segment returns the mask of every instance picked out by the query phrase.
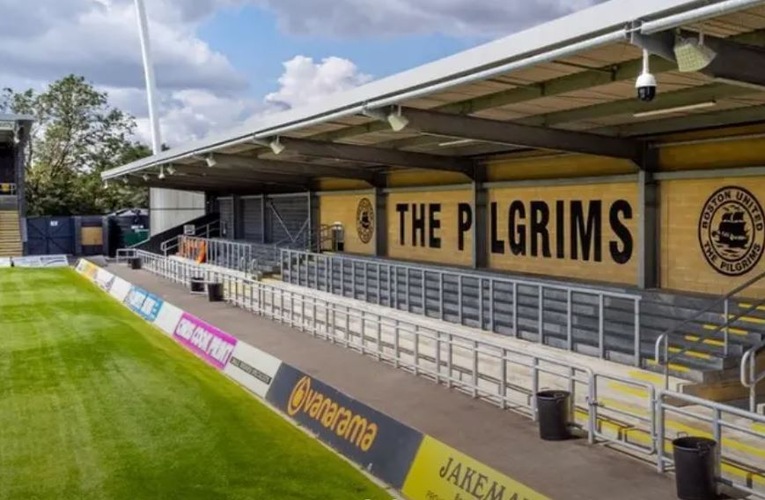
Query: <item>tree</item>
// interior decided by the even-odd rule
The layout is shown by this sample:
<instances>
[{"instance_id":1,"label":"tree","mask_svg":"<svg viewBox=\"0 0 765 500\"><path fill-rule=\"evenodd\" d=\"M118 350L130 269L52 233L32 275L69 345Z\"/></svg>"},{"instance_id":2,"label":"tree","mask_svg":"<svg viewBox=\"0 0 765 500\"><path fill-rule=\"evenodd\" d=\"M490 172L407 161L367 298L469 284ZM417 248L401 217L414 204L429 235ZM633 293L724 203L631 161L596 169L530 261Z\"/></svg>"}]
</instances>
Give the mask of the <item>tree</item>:
<instances>
[{"instance_id":1,"label":"tree","mask_svg":"<svg viewBox=\"0 0 765 500\"><path fill-rule=\"evenodd\" d=\"M108 93L99 91L81 76L69 75L49 85L45 91L38 93L31 89L19 93L7 88L0 93L0 111L35 116L35 122L30 132L31 142L27 152L27 205L29 215L61 215L106 213L121 208L145 207L148 203L148 189L110 183L108 188L103 186L99 175L104 171L152 154L148 147L132 140L135 129L135 118L108 104Z\"/></svg>"}]
</instances>

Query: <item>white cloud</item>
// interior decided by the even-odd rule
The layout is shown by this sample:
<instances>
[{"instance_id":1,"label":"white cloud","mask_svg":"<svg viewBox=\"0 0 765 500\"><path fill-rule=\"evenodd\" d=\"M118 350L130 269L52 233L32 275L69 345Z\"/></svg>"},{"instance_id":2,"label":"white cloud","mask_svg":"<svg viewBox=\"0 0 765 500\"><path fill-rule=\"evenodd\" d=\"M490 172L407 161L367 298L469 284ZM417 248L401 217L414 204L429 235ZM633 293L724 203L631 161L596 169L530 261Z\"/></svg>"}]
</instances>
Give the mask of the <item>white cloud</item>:
<instances>
[{"instance_id":1,"label":"white cloud","mask_svg":"<svg viewBox=\"0 0 765 500\"><path fill-rule=\"evenodd\" d=\"M222 53L215 51L197 35L198 27L219 9L247 4L265 7L273 11L282 27L291 33L348 37L440 33L451 35L496 36L594 4L599 0L277 0L146 0L158 84L160 88L160 109L164 141L172 145L255 120L263 114L317 102L329 95L368 82L372 77L363 73L350 61L332 56L318 61L299 55L285 62L278 89L263 98L251 97L247 80ZM108 91L114 104L137 117L139 138L148 142L150 136L134 0L0 0L0 86L43 88L46 83L70 73L83 75L97 86Z\"/></svg>"},{"instance_id":2,"label":"white cloud","mask_svg":"<svg viewBox=\"0 0 765 500\"><path fill-rule=\"evenodd\" d=\"M600 3L605 0L372 0L256 0L276 14L283 29L291 33L348 37L365 36L427 34L495 36L505 35L578 10Z\"/></svg>"},{"instance_id":3,"label":"white cloud","mask_svg":"<svg viewBox=\"0 0 765 500\"><path fill-rule=\"evenodd\" d=\"M353 62L346 59L335 57L329 57L317 63L311 58L303 56L298 56L284 63L284 73L279 79L280 87L278 91L268 94L265 99L266 103L282 109L286 109L303 106L317 102L336 92L347 90L370 81L372 77L361 73Z\"/></svg>"}]
</instances>

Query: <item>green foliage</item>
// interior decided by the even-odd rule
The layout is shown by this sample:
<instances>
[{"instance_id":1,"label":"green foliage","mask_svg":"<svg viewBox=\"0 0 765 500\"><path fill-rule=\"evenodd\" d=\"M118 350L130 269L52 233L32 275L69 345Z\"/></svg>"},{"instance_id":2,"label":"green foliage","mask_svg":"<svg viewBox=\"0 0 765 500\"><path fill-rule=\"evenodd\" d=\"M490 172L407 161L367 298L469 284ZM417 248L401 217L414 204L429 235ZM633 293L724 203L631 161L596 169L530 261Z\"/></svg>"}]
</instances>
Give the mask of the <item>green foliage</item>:
<instances>
[{"instance_id":1,"label":"green foliage","mask_svg":"<svg viewBox=\"0 0 765 500\"><path fill-rule=\"evenodd\" d=\"M31 131L31 143L27 150L27 206L29 215L106 214L119 208L148 207L148 189L122 185L111 184L108 188L103 186L100 177L101 172L150 155L149 148L131 139L135 129L135 118L108 104L108 94L97 90L81 76L69 75L49 85L44 91L39 93L31 89L21 92L6 88L0 94L0 111L35 116L35 122Z\"/></svg>"}]
</instances>

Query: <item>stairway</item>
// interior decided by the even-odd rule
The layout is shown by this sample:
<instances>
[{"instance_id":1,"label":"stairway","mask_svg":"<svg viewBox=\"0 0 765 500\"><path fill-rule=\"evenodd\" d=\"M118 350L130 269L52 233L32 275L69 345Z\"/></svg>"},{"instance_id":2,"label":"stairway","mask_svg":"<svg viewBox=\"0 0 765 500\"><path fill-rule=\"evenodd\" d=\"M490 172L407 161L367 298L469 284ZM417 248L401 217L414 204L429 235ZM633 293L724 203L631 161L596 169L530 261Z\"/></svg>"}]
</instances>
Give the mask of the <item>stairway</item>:
<instances>
[{"instance_id":1,"label":"stairway","mask_svg":"<svg viewBox=\"0 0 765 500\"><path fill-rule=\"evenodd\" d=\"M21 237L18 211L14 210L0 210L0 257L8 257L21 256L23 252Z\"/></svg>"}]
</instances>

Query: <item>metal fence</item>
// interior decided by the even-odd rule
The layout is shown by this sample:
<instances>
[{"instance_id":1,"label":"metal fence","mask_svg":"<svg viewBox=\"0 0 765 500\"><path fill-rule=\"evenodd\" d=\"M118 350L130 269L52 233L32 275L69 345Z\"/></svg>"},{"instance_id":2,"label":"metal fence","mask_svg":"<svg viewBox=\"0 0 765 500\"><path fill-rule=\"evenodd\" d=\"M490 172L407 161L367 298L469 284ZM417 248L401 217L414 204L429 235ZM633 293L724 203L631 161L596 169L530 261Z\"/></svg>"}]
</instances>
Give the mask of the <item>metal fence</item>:
<instances>
[{"instance_id":1,"label":"metal fence","mask_svg":"<svg viewBox=\"0 0 765 500\"><path fill-rule=\"evenodd\" d=\"M654 386L647 382L594 372L590 367L508 346L472 335L450 331L450 325L438 328L428 321L397 317L395 312L379 312L368 306L243 278L234 272L167 258L138 250L135 254L143 259L143 269L187 287L192 277L203 277L206 281L223 283L225 299L228 303L334 343L490 402L504 409L511 409L537 420L536 392L547 387L566 388L571 394L572 411L578 416L577 425L585 432L590 443L603 442L631 450L646 458L655 457L658 469L663 472L673 462L664 449L672 414L711 425L712 434L723 449L723 429L765 438L754 426L765 423L765 416L695 397L668 391L656 392ZM754 489L751 479L731 476L717 481L765 499L765 491ZM607 387L613 390L615 384L621 387L619 391L630 394L630 404L621 404L600 396ZM763 464L742 464L741 457L726 457L727 461L762 474ZM725 415L737 417L737 422L726 421ZM680 400L686 407L674 406Z\"/></svg>"},{"instance_id":2,"label":"metal fence","mask_svg":"<svg viewBox=\"0 0 765 500\"><path fill-rule=\"evenodd\" d=\"M550 330L560 325L565 329L563 347L574 351L576 331L588 322L592 333L597 335L596 346L599 357L605 359L608 343L606 325L608 318L619 318L619 325L614 332L620 335L631 331L631 346L625 349L631 356L635 366L640 366L641 356L640 311L641 295L535 281L506 278L397 263L318 254L282 248L280 259L281 274L284 281L366 301L377 304L465 325L468 317L474 317L474 326L495 333L500 333L500 326L506 324L510 334L517 337L524 333L535 335L538 342L544 343L553 336ZM546 317L548 313L558 318L555 322Z\"/></svg>"},{"instance_id":3,"label":"metal fence","mask_svg":"<svg viewBox=\"0 0 765 500\"><path fill-rule=\"evenodd\" d=\"M740 379L741 383L749 392L749 410L754 413L757 408L757 388L759 383L765 380L765 367L762 367L758 373L758 358L765 350L765 342L753 347L744 353L741 360L740 367Z\"/></svg>"}]
</instances>

